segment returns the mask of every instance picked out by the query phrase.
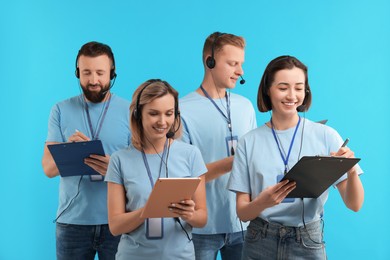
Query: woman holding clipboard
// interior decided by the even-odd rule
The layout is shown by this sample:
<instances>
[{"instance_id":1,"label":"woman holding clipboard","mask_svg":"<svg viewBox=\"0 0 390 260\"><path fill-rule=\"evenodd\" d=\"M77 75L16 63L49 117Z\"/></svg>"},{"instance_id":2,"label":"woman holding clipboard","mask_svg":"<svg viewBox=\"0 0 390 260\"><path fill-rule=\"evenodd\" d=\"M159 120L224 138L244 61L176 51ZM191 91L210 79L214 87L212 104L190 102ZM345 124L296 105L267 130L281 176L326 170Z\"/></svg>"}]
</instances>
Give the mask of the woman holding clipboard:
<instances>
[{"instance_id":1,"label":"woman holding clipboard","mask_svg":"<svg viewBox=\"0 0 390 260\"><path fill-rule=\"evenodd\" d=\"M156 181L161 177L173 177L177 178L194 177L199 177L207 171L199 150L195 147L175 140L180 134L180 115L178 109L178 92L171 87L167 82L156 79L147 81L139 86L134 93L130 107L131 112L130 125L132 132L131 145L126 149L114 153L111 157L105 181L108 181L108 215L110 231L115 235L122 234L117 253L116 259L184 259L195 259L194 249L191 237L191 227L203 227L207 221L207 215L205 185L204 179L202 179L192 199L175 202L171 204L170 210L177 214L178 218L141 218L142 211Z\"/></svg>"},{"instance_id":2,"label":"woman holding clipboard","mask_svg":"<svg viewBox=\"0 0 390 260\"><path fill-rule=\"evenodd\" d=\"M301 117L298 112L304 112L308 110L311 104L312 95L308 81L307 67L295 57L289 56L280 56L269 63L262 77L258 92L258 109L262 112L272 111L269 122L250 132L239 141L228 186L231 191L236 192L237 208L238 215L242 221L250 221L244 243L242 259L327 259L323 239L323 213L324 205L328 197L328 190L317 198L285 198L296 187L294 182L284 181L278 182L299 160L303 156L328 155L354 158L354 153L347 147L342 147L343 140L335 130L323 124L317 123ZM364 191L359 176L363 171L356 165L333 184L337 188L346 206L353 211L357 211L361 208L364 198Z\"/></svg>"}]
</instances>

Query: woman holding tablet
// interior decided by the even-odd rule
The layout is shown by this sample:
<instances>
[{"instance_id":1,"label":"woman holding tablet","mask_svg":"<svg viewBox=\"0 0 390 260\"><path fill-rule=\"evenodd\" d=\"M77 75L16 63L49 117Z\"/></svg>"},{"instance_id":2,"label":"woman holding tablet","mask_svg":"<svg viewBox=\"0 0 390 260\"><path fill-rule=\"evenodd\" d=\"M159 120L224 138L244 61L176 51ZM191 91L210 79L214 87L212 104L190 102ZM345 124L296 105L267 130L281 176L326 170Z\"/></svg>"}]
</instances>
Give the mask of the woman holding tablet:
<instances>
[{"instance_id":1,"label":"woman holding tablet","mask_svg":"<svg viewBox=\"0 0 390 260\"><path fill-rule=\"evenodd\" d=\"M302 118L298 113L307 111L311 104L312 95L308 81L307 67L295 57L287 56L281 56L271 61L266 68L261 80L258 92L258 109L262 112L272 111L269 122L250 132L239 141L228 186L230 190L236 192L237 212L241 220L250 221L244 243L242 259L326 259L325 247L323 240L323 213L324 205L328 197L328 190L316 199L302 198L285 198L295 187L295 183L287 180L278 182L298 161L303 156L328 155L354 158L354 153L347 147L342 147L343 141L339 134L331 127ZM359 176L363 171L356 165L333 184L337 188L346 206L353 211L357 211L361 208L364 198L364 191Z\"/></svg>"},{"instance_id":2,"label":"woman holding tablet","mask_svg":"<svg viewBox=\"0 0 390 260\"><path fill-rule=\"evenodd\" d=\"M177 214L178 218L142 218L141 215L145 204L157 179L161 177L199 177L207 171L199 150L195 147L175 140L180 134L180 115L178 109L178 93L166 81L156 80L149 80L139 86L134 93L130 107L131 112L130 125L132 132L131 145L126 149L114 153L111 157L105 181L108 181L108 214L110 231L115 235L122 234L116 257L118 259L153 259L157 257L161 259L194 259L195 257L191 234L192 227L203 227L207 221L207 215L205 185L203 177L192 199L174 202L171 205L170 210Z\"/></svg>"}]
</instances>

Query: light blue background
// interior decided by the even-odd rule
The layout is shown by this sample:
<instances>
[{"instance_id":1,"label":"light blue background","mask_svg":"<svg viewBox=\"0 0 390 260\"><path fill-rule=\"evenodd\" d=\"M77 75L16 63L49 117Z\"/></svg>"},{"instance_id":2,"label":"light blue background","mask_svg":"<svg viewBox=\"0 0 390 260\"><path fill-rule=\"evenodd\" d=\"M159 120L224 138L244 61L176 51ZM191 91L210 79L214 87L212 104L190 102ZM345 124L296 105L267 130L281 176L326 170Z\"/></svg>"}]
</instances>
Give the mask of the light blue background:
<instances>
[{"instance_id":1,"label":"light blue background","mask_svg":"<svg viewBox=\"0 0 390 260\"><path fill-rule=\"evenodd\" d=\"M52 222L56 214L58 195L58 179L48 179L42 171L41 160L46 133L49 111L56 102L80 93L78 82L74 76L75 57L81 45L88 41L95 40L109 44L115 53L118 77L113 92L129 99L137 85L150 78L163 78L177 88L182 96L199 86L203 75L201 56L204 39L216 30L244 36L247 41L245 69L246 84L238 87L233 91L248 97L255 105L259 80L266 65L274 57L285 54L295 55L308 65L311 88L314 96L312 109L305 115L312 120L330 119L328 124L338 130L342 136L351 138L349 145L362 160L361 165L365 173L362 177L366 192L365 203L359 214L346 209L337 191L333 190L326 206L325 227L327 250L330 259L388 259L390 255L388 215L389 187L388 153L390 143L389 139L390 11L390 3L384 0L358 1L317 1L313 0L245 1L219 0L173 1L54 1L2 0L0 11L1 120L0 135L2 176L0 185L1 215L0 259L55 259L55 226ZM269 119L269 114L257 114L258 123L262 124Z\"/></svg>"}]
</instances>

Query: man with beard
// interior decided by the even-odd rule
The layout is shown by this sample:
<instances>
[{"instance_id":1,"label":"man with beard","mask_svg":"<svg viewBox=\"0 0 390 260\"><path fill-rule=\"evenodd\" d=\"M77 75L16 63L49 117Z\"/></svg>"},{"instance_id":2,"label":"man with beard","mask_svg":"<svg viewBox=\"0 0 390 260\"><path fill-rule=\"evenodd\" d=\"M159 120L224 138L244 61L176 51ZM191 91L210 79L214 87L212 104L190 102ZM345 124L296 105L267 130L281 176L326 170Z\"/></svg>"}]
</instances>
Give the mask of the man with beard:
<instances>
[{"instance_id":1,"label":"man with beard","mask_svg":"<svg viewBox=\"0 0 390 260\"><path fill-rule=\"evenodd\" d=\"M130 144L129 111L130 102L119 97L110 92L112 86L111 81L115 81L116 76L114 56L111 49L108 45L96 42L89 42L82 46L78 53L76 60L76 76L79 80L83 94L68 99L58 103L53 107L49 118L48 131L42 161L44 173L50 178L58 176L59 172L47 145L65 142L73 142L95 140L101 140L106 156L92 155L84 160L86 164L100 174L94 175L84 175L64 177L60 177L59 204L56 220L56 249L57 259L94 259L97 252L99 259L114 259L119 239L111 234L108 227L107 204L107 186L103 180L106 173L110 156L115 151L126 147Z\"/></svg>"}]
</instances>

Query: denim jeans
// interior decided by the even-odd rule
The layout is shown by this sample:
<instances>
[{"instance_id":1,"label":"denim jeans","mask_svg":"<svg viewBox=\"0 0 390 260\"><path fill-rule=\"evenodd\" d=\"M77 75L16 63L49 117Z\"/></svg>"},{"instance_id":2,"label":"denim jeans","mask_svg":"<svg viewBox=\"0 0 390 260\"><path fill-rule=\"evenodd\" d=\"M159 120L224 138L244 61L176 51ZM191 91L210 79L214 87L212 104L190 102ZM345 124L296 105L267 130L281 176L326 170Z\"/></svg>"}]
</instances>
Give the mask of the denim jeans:
<instances>
[{"instance_id":1,"label":"denim jeans","mask_svg":"<svg viewBox=\"0 0 390 260\"><path fill-rule=\"evenodd\" d=\"M117 251L117 247L120 239L120 236L115 237L111 234L107 225L77 225L57 223L56 226L56 248L57 260L94 260L96 252L98 254L99 260L113 260Z\"/></svg>"},{"instance_id":2,"label":"denim jeans","mask_svg":"<svg viewBox=\"0 0 390 260\"><path fill-rule=\"evenodd\" d=\"M285 226L275 223L270 223L258 218L251 221L248 227L243 248L242 258L243 260L266 259L295 259L327 259L325 251L325 244L323 240L323 230L322 221L306 224L306 228L302 227L291 227Z\"/></svg>"},{"instance_id":3,"label":"denim jeans","mask_svg":"<svg viewBox=\"0 0 390 260\"><path fill-rule=\"evenodd\" d=\"M243 236L246 234L241 232L234 232L236 233L220 234L205 235L197 234L192 234L195 251L195 256L196 260L209 260L216 259L219 250L223 260L235 260L240 259L242 251L243 240Z\"/></svg>"}]
</instances>

